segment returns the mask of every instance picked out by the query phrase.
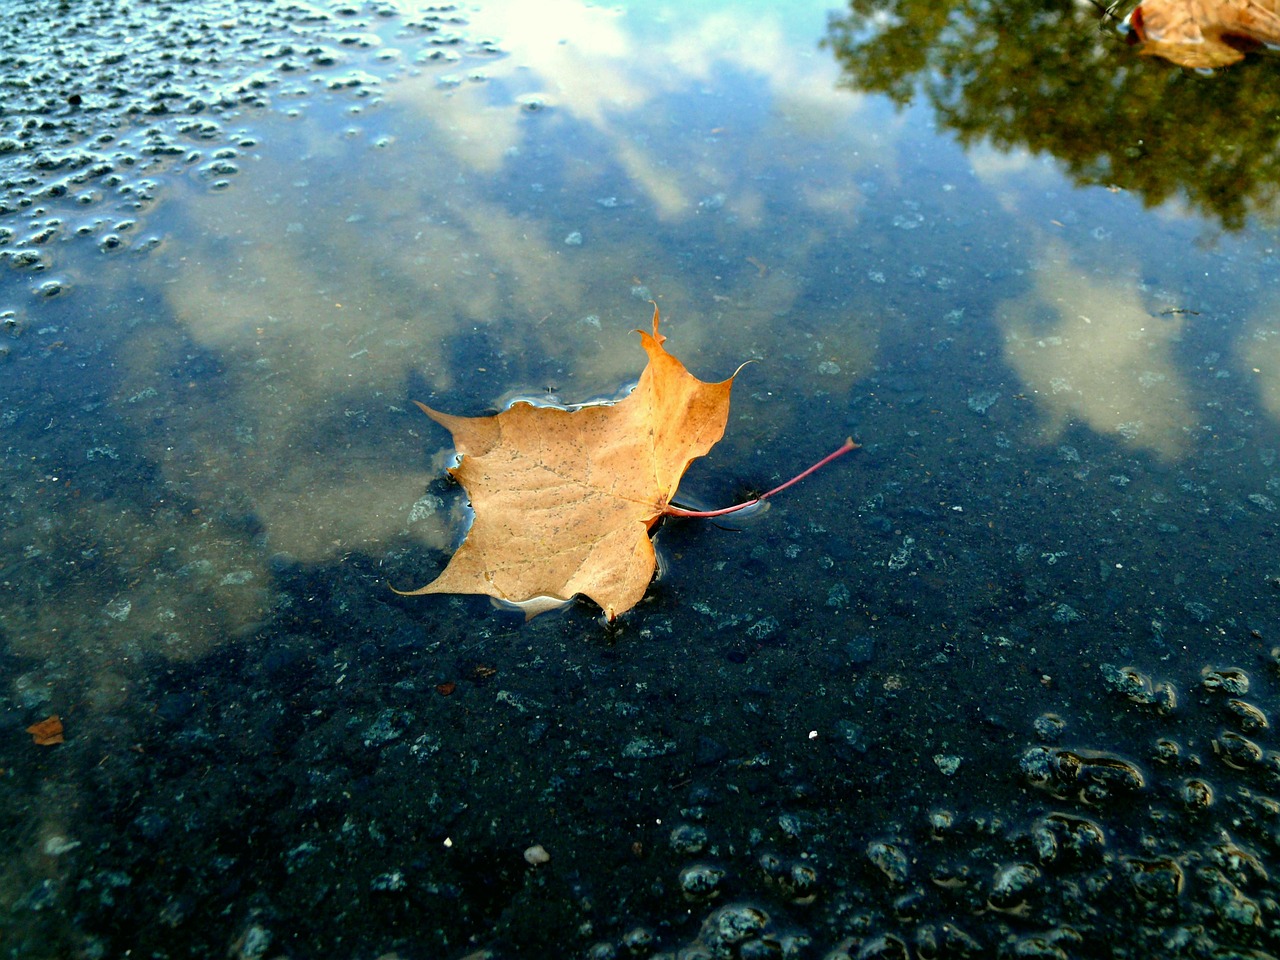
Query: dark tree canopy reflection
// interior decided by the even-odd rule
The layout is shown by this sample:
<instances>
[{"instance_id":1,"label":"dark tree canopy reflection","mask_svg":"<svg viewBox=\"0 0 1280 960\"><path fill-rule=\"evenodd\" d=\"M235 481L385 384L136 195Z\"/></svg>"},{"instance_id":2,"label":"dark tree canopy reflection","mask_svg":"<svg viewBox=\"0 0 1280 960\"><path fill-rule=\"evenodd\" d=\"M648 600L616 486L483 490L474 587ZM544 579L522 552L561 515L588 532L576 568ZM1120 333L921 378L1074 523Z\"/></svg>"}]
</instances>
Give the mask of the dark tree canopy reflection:
<instances>
[{"instance_id":1,"label":"dark tree canopy reflection","mask_svg":"<svg viewBox=\"0 0 1280 960\"><path fill-rule=\"evenodd\" d=\"M1056 156L1079 184L1115 185L1133 192L1151 206L1183 193L1192 207L1230 229L1239 229L1250 215L1274 212L1280 180L1280 79L1275 58L1256 58L1206 76L1136 54L1119 34L1113 17L1069 0L850 0L848 11L831 15L825 42L842 65L848 88L881 93L903 106L922 93L934 107L941 126L954 130L965 146L985 141L1005 150L1022 147Z\"/></svg>"}]
</instances>

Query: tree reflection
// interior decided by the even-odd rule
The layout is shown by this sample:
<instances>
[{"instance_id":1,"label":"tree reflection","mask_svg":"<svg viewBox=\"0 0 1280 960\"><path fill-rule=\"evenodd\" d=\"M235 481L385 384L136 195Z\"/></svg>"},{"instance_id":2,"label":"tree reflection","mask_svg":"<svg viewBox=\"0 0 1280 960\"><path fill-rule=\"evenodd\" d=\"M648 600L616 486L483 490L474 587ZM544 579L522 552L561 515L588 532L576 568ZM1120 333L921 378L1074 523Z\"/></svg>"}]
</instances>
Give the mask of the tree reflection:
<instances>
[{"instance_id":1,"label":"tree reflection","mask_svg":"<svg viewBox=\"0 0 1280 960\"><path fill-rule=\"evenodd\" d=\"M824 43L841 63L846 87L885 94L901 107L922 93L934 107L941 126L954 130L963 145L987 141L1002 149L1024 148L1057 156L1078 184L1115 185L1139 195L1149 207L1182 193L1194 209L1215 219L1227 229L1240 229L1249 216L1274 212L1280 180L1280 84L1275 83L1275 60L1254 59L1207 76L1138 56L1118 33L1113 15L1067 0L851 0L848 11L831 15Z\"/></svg>"}]
</instances>

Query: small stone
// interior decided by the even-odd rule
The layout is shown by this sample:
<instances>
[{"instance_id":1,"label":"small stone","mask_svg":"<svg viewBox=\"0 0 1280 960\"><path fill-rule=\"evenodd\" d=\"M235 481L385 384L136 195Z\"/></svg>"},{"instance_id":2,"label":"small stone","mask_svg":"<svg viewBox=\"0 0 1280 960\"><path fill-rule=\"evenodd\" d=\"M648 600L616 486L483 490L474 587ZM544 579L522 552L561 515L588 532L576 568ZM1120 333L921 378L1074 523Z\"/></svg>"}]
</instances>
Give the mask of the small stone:
<instances>
[{"instance_id":1,"label":"small stone","mask_svg":"<svg viewBox=\"0 0 1280 960\"><path fill-rule=\"evenodd\" d=\"M366 747L380 747L402 737L412 720L412 715L405 711L400 711L389 707L381 711L363 732L363 742Z\"/></svg>"},{"instance_id":2,"label":"small stone","mask_svg":"<svg viewBox=\"0 0 1280 960\"><path fill-rule=\"evenodd\" d=\"M836 722L836 731L840 742L856 753L862 754L867 752L868 746L864 727L855 721L842 719Z\"/></svg>"},{"instance_id":3,"label":"small stone","mask_svg":"<svg viewBox=\"0 0 1280 960\"><path fill-rule=\"evenodd\" d=\"M1209 847L1206 851L1207 856L1236 886L1245 887L1268 883L1269 874L1259 857L1252 852L1236 844L1224 835L1223 839Z\"/></svg>"},{"instance_id":4,"label":"small stone","mask_svg":"<svg viewBox=\"0 0 1280 960\"><path fill-rule=\"evenodd\" d=\"M1208 809L1214 803L1214 792L1211 786L1203 780L1193 778L1185 781L1180 792L1183 803L1189 811L1196 812Z\"/></svg>"},{"instance_id":5,"label":"small stone","mask_svg":"<svg viewBox=\"0 0 1280 960\"><path fill-rule=\"evenodd\" d=\"M996 391L983 391L969 397L967 401L967 405L973 412L983 415L1000 399L1001 394Z\"/></svg>"},{"instance_id":6,"label":"small stone","mask_svg":"<svg viewBox=\"0 0 1280 960\"><path fill-rule=\"evenodd\" d=\"M766 878L771 881L779 881L785 874L786 866L784 862L777 854L767 851L758 857L758 863Z\"/></svg>"},{"instance_id":7,"label":"small stone","mask_svg":"<svg viewBox=\"0 0 1280 960\"><path fill-rule=\"evenodd\" d=\"M1054 863L1060 867L1069 864L1079 864L1098 861L1102 858L1106 845L1106 836L1101 826L1092 820L1063 813L1052 813L1038 823L1032 832L1032 839L1042 864Z\"/></svg>"},{"instance_id":8,"label":"small stone","mask_svg":"<svg viewBox=\"0 0 1280 960\"><path fill-rule=\"evenodd\" d=\"M670 837L670 842L672 849L681 854L694 855L701 853L706 847L708 840L708 835L706 829L700 826L691 824L681 824L672 830Z\"/></svg>"},{"instance_id":9,"label":"small stone","mask_svg":"<svg viewBox=\"0 0 1280 960\"><path fill-rule=\"evenodd\" d=\"M1229 667L1216 670L1207 666L1202 671L1202 683L1205 689L1211 692L1221 692L1237 697L1246 695L1249 690L1250 681L1247 673L1239 668Z\"/></svg>"},{"instance_id":10,"label":"small stone","mask_svg":"<svg viewBox=\"0 0 1280 960\"><path fill-rule=\"evenodd\" d=\"M1269 721L1267 715L1259 708L1251 704L1236 698L1227 700L1227 710L1236 717L1242 731L1246 733L1255 733L1269 729Z\"/></svg>"},{"instance_id":11,"label":"small stone","mask_svg":"<svg viewBox=\"0 0 1280 960\"><path fill-rule=\"evenodd\" d=\"M267 955L269 949L273 939L273 934L269 930L257 923L252 923L234 943L228 953L235 960L260 960Z\"/></svg>"},{"instance_id":12,"label":"small stone","mask_svg":"<svg viewBox=\"0 0 1280 960\"><path fill-rule=\"evenodd\" d=\"M925 925L918 928L916 932L916 957L943 957L961 960L975 959L986 954L981 945L971 936L952 924L944 923L937 926Z\"/></svg>"},{"instance_id":13,"label":"small stone","mask_svg":"<svg viewBox=\"0 0 1280 960\"><path fill-rule=\"evenodd\" d=\"M1257 903L1245 895L1218 870L1213 868L1203 868L1197 872L1197 879L1206 886L1209 900L1220 918L1239 927L1261 927L1263 923L1262 912Z\"/></svg>"},{"instance_id":14,"label":"small stone","mask_svg":"<svg viewBox=\"0 0 1280 960\"><path fill-rule=\"evenodd\" d=\"M898 937L891 934L883 934L864 941L856 955L857 960L909 960L910 952L906 943Z\"/></svg>"},{"instance_id":15,"label":"small stone","mask_svg":"<svg viewBox=\"0 0 1280 960\"><path fill-rule=\"evenodd\" d=\"M725 876L725 871L721 868L706 864L693 864L680 871L679 880L680 886L686 898L695 900L712 899L719 891L719 887Z\"/></svg>"},{"instance_id":16,"label":"small stone","mask_svg":"<svg viewBox=\"0 0 1280 960\"><path fill-rule=\"evenodd\" d=\"M955 821L955 815L953 811L943 809L930 812L929 819L930 826L935 837L940 837L948 832L954 827Z\"/></svg>"},{"instance_id":17,"label":"small stone","mask_svg":"<svg viewBox=\"0 0 1280 960\"><path fill-rule=\"evenodd\" d=\"M803 829L803 825L799 817L793 814L785 813L778 816L778 824L784 835L791 839L797 839L801 834Z\"/></svg>"},{"instance_id":18,"label":"small stone","mask_svg":"<svg viewBox=\"0 0 1280 960\"><path fill-rule=\"evenodd\" d=\"M1212 743L1215 752L1226 765L1238 770L1243 770L1259 765L1263 758L1263 749L1256 743L1232 731L1223 731Z\"/></svg>"},{"instance_id":19,"label":"small stone","mask_svg":"<svg viewBox=\"0 0 1280 960\"><path fill-rule=\"evenodd\" d=\"M790 895L792 903L798 905L808 905L816 899L819 885L819 875L817 870L811 863L800 861L793 864L786 882L783 885Z\"/></svg>"},{"instance_id":20,"label":"small stone","mask_svg":"<svg viewBox=\"0 0 1280 960\"><path fill-rule=\"evenodd\" d=\"M1043 934L1033 934L1020 937L1013 944L1008 956L1033 960L1062 960L1076 955L1075 951L1069 951L1058 945L1062 942L1071 945L1082 943L1082 937L1073 929L1065 926Z\"/></svg>"},{"instance_id":21,"label":"small stone","mask_svg":"<svg viewBox=\"0 0 1280 960\"><path fill-rule=\"evenodd\" d=\"M1149 678L1132 666L1119 667L1104 662L1100 668L1105 685L1110 689L1136 703L1148 704L1154 701L1153 685Z\"/></svg>"},{"instance_id":22,"label":"small stone","mask_svg":"<svg viewBox=\"0 0 1280 960\"><path fill-rule=\"evenodd\" d=\"M526 862L533 866L540 866L549 862L551 858L549 853L541 844L534 844L524 850L523 855Z\"/></svg>"},{"instance_id":23,"label":"small stone","mask_svg":"<svg viewBox=\"0 0 1280 960\"><path fill-rule=\"evenodd\" d=\"M1033 724L1033 728L1038 738L1046 744L1056 743L1061 737L1066 727L1066 722L1060 715L1049 713L1037 717Z\"/></svg>"},{"instance_id":24,"label":"small stone","mask_svg":"<svg viewBox=\"0 0 1280 960\"><path fill-rule=\"evenodd\" d=\"M653 945L655 938L654 933L646 927L635 927L625 933L621 939L621 944L633 955L639 955L645 952Z\"/></svg>"},{"instance_id":25,"label":"small stone","mask_svg":"<svg viewBox=\"0 0 1280 960\"><path fill-rule=\"evenodd\" d=\"M1079 621L1083 618L1082 614L1070 605L1064 602L1057 605L1052 615L1054 622L1061 624L1066 624Z\"/></svg>"},{"instance_id":26,"label":"small stone","mask_svg":"<svg viewBox=\"0 0 1280 960\"><path fill-rule=\"evenodd\" d=\"M949 777L954 775L958 770L962 762L962 758L954 755L948 755L938 754L933 756L933 761L943 775Z\"/></svg>"},{"instance_id":27,"label":"small stone","mask_svg":"<svg viewBox=\"0 0 1280 960\"><path fill-rule=\"evenodd\" d=\"M1138 858L1124 858L1124 865L1136 893L1145 901L1158 904L1171 903L1181 894L1184 884L1184 874L1177 862L1167 856L1152 860L1146 860Z\"/></svg>"},{"instance_id":28,"label":"small stone","mask_svg":"<svg viewBox=\"0 0 1280 960\"><path fill-rule=\"evenodd\" d=\"M1032 864L1024 863L1015 863L997 869L993 880L987 904L997 911L1020 915L1024 915L1028 909L1027 899L1034 885L1041 876L1040 870Z\"/></svg>"},{"instance_id":29,"label":"small stone","mask_svg":"<svg viewBox=\"0 0 1280 960\"><path fill-rule=\"evenodd\" d=\"M723 908L715 917L709 920L707 925L714 929L715 937L722 945L729 946L740 943L755 936L769 924L769 915L762 910L751 906L738 905Z\"/></svg>"},{"instance_id":30,"label":"small stone","mask_svg":"<svg viewBox=\"0 0 1280 960\"><path fill-rule=\"evenodd\" d=\"M899 884L905 883L908 875L909 860L906 854L897 844L883 841L873 841L867 845L866 852L869 859L892 883Z\"/></svg>"},{"instance_id":31,"label":"small stone","mask_svg":"<svg viewBox=\"0 0 1280 960\"><path fill-rule=\"evenodd\" d=\"M1156 741L1154 757L1158 763L1176 767L1181 758L1181 746L1175 741L1162 738Z\"/></svg>"}]
</instances>

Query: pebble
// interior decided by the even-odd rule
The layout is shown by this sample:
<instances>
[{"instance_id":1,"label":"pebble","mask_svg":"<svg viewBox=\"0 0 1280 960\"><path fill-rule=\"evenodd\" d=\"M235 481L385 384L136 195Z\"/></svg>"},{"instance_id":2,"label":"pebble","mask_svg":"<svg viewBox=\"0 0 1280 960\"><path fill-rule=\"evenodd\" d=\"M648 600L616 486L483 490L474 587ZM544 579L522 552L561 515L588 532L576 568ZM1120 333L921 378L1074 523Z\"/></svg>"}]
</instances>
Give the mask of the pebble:
<instances>
[{"instance_id":1,"label":"pebble","mask_svg":"<svg viewBox=\"0 0 1280 960\"><path fill-rule=\"evenodd\" d=\"M1074 793L1087 802L1094 803L1142 789L1145 785L1145 778L1141 770L1133 763L1122 758L1100 752L1086 751L1075 752L1055 747L1039 746L1024 752L1021 762L1022 771L1030 783L1057 795L1066 796Z\"/></svg>"},{"instance_id":2,"label":"pebble","mask_svg":"<svg viewBox=\"0 0 1280 960\"><path fill-rule=\"evenodd\" d=\"M1226 765L1238 770L1242 770L1257 766L1263 761L1264 751L1257 743L1233 731L1223 731L1213 742L1214 751Z\"/></svg>"},{"instance_id":3,"label":"pebble","mask_svg":"<svg viewBox=\"0 0 1280 960\"><path fill-rule=\"evenodd\" d=\"M1180 791L1181 798L1186 809L1192 812L1199 812L1207 809L1214 804L1214 792L1211 786L1203 780L1196 778L1185 780Z\"/></svg>"},{"instance_id":4,"label":"pebble","mask_svg":"<svg viewBox=\"0 0 1280 960\"><path fill-rule=\"evenodd\" d=\"M1060 812L1050 814L1036 823L1031 832L1031 838L1041 865L1055 864L1059 866L1069 865L1075 867L1101 861L1106 847L1106 835L1101 825L1090 819Z\"/></svg>"},{"instance_id":5,"label":"pebble","mask_svg":"<svg viewBox=\"0 0 1280 960\"><path fill-rule=\"evenodd\" d=\"M700 863L687 866L680 871L679 878L680 887L686 899L701 900L713 898L720 892L720 886L726 875L725 869L709 864Z\"/></svg>"},{"instance_id":6,"label":"pebble","mask_svg":"<svg viewBox=\"0 0 1280 960\"><path fill-rule=\"evenodd\" d=\"M672 830L669 839L670 845L675 852L686 855L696 855L700 853L706 848L708 841L708 834L706 829L700 825L682 824Z\"/></svg>"},{"instance_id":7,"label":"pebble","mask_svg":"<svg viewBox=\"0 0 1280 960\"><path fill-rule=\"evenodd\" d=\"M621 938L621 944L632 956L638 956L648 951L655 942L655 936L652 930L647 927L639 926L626 931Z\"/></svg>"},{"instance_id":8,"label":"pebble","mask_svg":"<svg viewBox=\"0 0 1280 960\"><path fill-rule=\"evenodd\" d=\"M1162 857L1154 859L1145 859L1133 857L1122 858L1122 863L1132 885L1139 897L1148 902L1160 904L1171 904L1181 895L1185 881L1184 872L1178 863L1170 857Z\"/></svg>"},{"instance_id":9,"label":"pebble","mask_svg":"<svg viewBox=\"0 0 1280 960\"><path fill-rule=\"evenodd\" d=\"M1269 729L1269 720L1265 712L1258 707L1237 698L1230 698L1226 704L1228 712L1235 717L1243 733L1254 734Z\"/></svg>"},{"instance_id":10,"label":"pebble","mask_svg":"<svg viewBox=\"0 0 1280 960\"><path fill-rule=\"evenodd\" d=\"M896 843L876 840L869 843L866 849L867 857L885 876L892 883L900 885L906 882L909 872L909 859L905 851Z\"/></svg>"},{"instance_id":11,"label":"pebble","mask_svg":"<svg viewBox=\"0 0 1280 960\"><path fill-rule=\"evenodd\" d=\"M1235 697L1241 697L1249 693L1250 679L1246 671L1232 667L1214 669L1206 666L1202 672L1202 684L1205 689L1211 692L1222 692Z\"/></svg>"},{"instance_id":12,"label":"pebble","mask_svg":"<svg viewBox=\"0 0 1280 960\"><path fill-rule=\"evenodd\" d=\"M1029 912L1028 898L1041 876L1040 870L1032 864L1017 862L997 868L992 881L988 898L988 903L993 909L1001 912L1024 916Z\"/></svg>"},{"instance_id":13,"label":"pebble","mask_svg":"<svg viewBox=\"0 0 1280 960\"><path fill-rule=\"evenodd\" d=\"M540 866L549 862L551 858L547 850L540 844L534 844L525 849L523 853L523 857L527 863L533 866Z\"/></svg>"},{"instance_id":14,"label":"pebble","mask_svg":"<svg viewBox=\"0 0 1280 960\"><path fill-rule=\"evenodd\" d=\"M935 754L932 759L934 763L943 775L949 777L953 776L958 770L962 762L960 757L953 755Z\"/></svg>"},{"instance_id":15,"label":"pebble","mask_svg":"<svg viewBox=\"0 0 1280 960\"><path fill-rule=\"evenodd\" d=\"M1046 744L1053 744L1060 740L1066 728L1066 722L1061 716L1051 713L1046 713L1037 717L1033 723L1033 728L1038 738Z\"/></svg>"},{"instance_id":16,"label":"pebble","mask_svg":"<svg viewBox=\"0 0 1280 960\"><path fill-rule=\"evenodd\" d=\"M953 923L944 922L936 924L925 924L917 928L914 937L917 958L948 958L948 960L974 960L985 955L982 945L972 936Z\"/></svg>"}]
</instances>

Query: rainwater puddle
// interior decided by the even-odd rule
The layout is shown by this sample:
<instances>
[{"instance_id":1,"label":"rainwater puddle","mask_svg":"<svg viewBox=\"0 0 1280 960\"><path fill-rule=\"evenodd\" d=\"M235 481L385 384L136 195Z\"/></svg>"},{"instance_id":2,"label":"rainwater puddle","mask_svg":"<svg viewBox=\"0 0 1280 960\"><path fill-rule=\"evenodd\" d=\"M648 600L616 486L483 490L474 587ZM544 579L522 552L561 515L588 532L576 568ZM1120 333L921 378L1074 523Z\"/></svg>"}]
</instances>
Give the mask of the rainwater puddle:
<instances>
[{"instance_id":1,"label":"rainwater puddle","mask_svg":"<svg viewBox=\"0 0 1280 960\"><path fill-rule=\"evenodd\" d=\"M715 957L1263 956L1280 951L1273 860L1280 852L1280 758L1272 728L1280 685L1280 568L1274 547L1280 499L1280 331L1275 250L1275 136L1273 93L1274 60L1252 60L1207 77L1140 56L1092 9L874 6L539 2L299 4L196 2L28 12L0 26L0 822L0 940L8 957ZM565 406L619 396L639 375L653 300L671 351L704 381L738 375L726 438L687 474L680 498L703 509L742 501L796 473L851 436L863 446L744 519L666 522L656 534L662 572L641 603L610 627L587 600L527 621L476 596L395 596L438 575L469 521L447 434L411 403L478 417L523 396ZM25 730L56 714L65 742L39 746Z\"/></svg>"}]
</instances>

